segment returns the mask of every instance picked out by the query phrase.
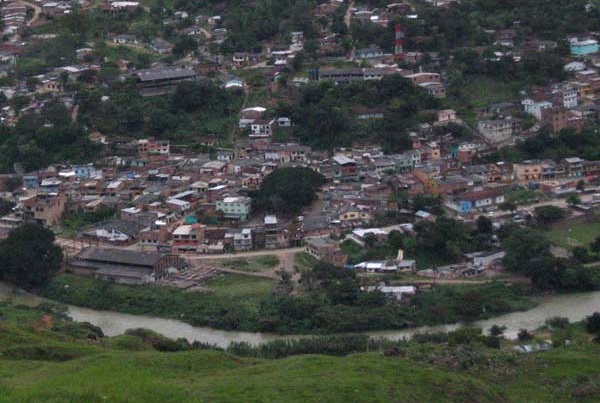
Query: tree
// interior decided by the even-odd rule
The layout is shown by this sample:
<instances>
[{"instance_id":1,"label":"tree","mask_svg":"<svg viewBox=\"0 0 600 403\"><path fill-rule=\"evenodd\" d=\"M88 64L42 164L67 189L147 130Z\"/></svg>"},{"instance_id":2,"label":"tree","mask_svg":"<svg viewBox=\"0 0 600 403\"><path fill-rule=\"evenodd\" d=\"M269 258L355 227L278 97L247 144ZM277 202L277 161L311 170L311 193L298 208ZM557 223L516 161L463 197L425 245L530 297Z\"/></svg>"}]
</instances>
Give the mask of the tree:
<instances>
[{"instance_id":1,"label":"tree","mask_svg":"<svg viewBox=\"0 0 600 403\"><path fill-rule=\"evenodd\" d=\"M528 228L521 228L516 230L507 238L503 242L503 246L506 252L503 263L507 270L516 272L520 272L526 275L530 272L531 267L531 263L549 256L550 254L550 243L540 231Z\"/></svg>"},{"instance_id":2,"label":"tree","mask_svg":"<svg viewBox=\"0 0 600 403\"><path fill-rule=\"evenodd\" d=\"M23 185L23 181L22 177L18 176L11 176L13 177L9 177L4 180L4 186L8 192L13 192Z\"/></svg>"},{"instance_id":3,"label":"tree","mask_svg":"<svg viewBox=\"0 0 600 403\"><path fill-rule=\"evenodd\" d=\"M505 211L509 211L514 212L516 209L517 211L517 206L514 202L510 201L505 201L498 206L500 210Z\"/></svg>"},{"instance_id":4,"label":"tree","mask_svg":"<svg viewBox=\"0 0 600 403\"><path fill-rule=\"evenodd\" d=\"M176 56L180 57L184 56L188 53L194 51L198 48L198 44L195 39L187 35L180 37L175 43L173 48L173 52Z\"/></svg>"},{"instance_id":5,"label":"tree","mask_svg":"<svg viewBox=\"0 0 600 403\"><path fill-rule=\"evenodd\" d=\"M576 189L580 191L583 191L585 188L585 181L582 179L576 183Z\"/></svg>"},{"instance_id":6,"label":"tree","mask_svg":"<svg viewBox=\"0 0 600 403\"><path fill-rule=\"evenodd\" d=\"M590 333L598 333L600 330L600 312L595 312L591 315L586 317L585 322L586 330Z\"/></svg>"},{"instance_id":7,"label":"tree","mask_svg":"<svg viewBox=\"0 0 600 403\"><path fill-rule=\"evenodd\" d=\"M5 199L1 198L0 199L0 216L3 216L11 212L14 207L15 207L15 203Z\"/></svg>"},{"instance_id":8,"label":"tree","mask_svg":"<svg viewBox=\"0 0 600 403\"><path fill-rule=\"evenodd\" d=\"M566 199L567 204L570 206L574 206L580 204L581 204L581 200L579 196L576 194L570 194Z\"/></svg>"},{"instance_id":9,"label":"tree","mask_svg":"<svg viewBox=\"0 0 600 403\"><path fill-rule=\"evenodd\" d=\"M528 330L524 329L520 329L517 336L519 341L523 342L525 341L529 341L533 339L533 336Z\"/></svg>"},{"instance_id":10,"label":"tree","mask_svg":"<svg viewBox=\"0 0 600 403\"><path fill-rule=\"evenodd\" d=\"M493 325L489 330L489 333L491 337L497 337L495 338L501 337L506 329L506 327L504 326Z\"/></svg>"},{"instance_id":11,"label":"tree","mask_svg":"<svg viewBox=\"0 0 600 403\"><path fill-rule=\"evenodd\" d=\"M477 232L485 234L489 234L493 233L493 225L492 221L488 218L482 215L480 216L479 216L476 222L477 226Z\"/></svg>"},{"instance_id":12,"label":"tree","mask_svg":"<svg viewBox=\"0 0 600 403\"><path fill-rule=\"evenodd\" d=\"M261 185L260 190L253 195L255 208L259 210L267 210L275 213L288 214L299 214L303 208L309 205L316 199L318 190L325 183L325 178L320 174L308 168L293 167L287 168L277 169L266 177Z\"/></svg>"},{"instance_id":13,"label":"tree","mask_svg":"<svg viewBox=\"0 0 600 403\"><path fill-rule=\"evenodd\" d=\"M591 242L590 248L596 255L600 254L600 235L598 235L592 243Z\"/></svg>"},{"instance_id":14,"label":"tree","mask_svg":"<svg viewBox=\"0 0 600 403\"><path fill-rule=\"evenodd\" d=\"M545 206L535 207L535 212L537 219L542 225L546 225L563 218L567 215L566 211L562 208L550 205Z\"/></svg>"},{"instance_id":15,"label":"tree","mask_svg":"<svg viewBox=\"0 0 600 403\"><path fill-rule=\"evenodd\" d=\"M26 289L32 289L43 285L60 269L63 256L61 248L54 244L54 233L36 223L26 223L10 232L8 238L0 243L0 279Z\"/></svg>"}]
</instances>

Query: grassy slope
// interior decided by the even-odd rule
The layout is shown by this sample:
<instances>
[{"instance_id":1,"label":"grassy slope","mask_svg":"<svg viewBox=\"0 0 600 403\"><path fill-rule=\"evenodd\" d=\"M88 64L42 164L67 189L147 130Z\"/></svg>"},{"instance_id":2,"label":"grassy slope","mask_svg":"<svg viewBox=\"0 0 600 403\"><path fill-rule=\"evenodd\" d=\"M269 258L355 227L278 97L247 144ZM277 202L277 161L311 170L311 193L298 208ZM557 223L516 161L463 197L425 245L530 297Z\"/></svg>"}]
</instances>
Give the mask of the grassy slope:
<instances>
[{"instance_id":1,"label":"grassy slope","mask_svg":"<svg viewBox=\"0 0 600 403\"><path fill-rule=\"evenodd\" d=\"M0 402L195 402L199 401L222 402L388 402L452 401L457 402L550 402L571 401L573 394L582 389L588 381L597 383L600 348L588 344L577 348L561 349L518 358L513 372L507 376L499 376L493 371L452 371L414 362L406 358L384 358L378 353L358 354L346 357L333 357L310 355L291 357L279 360L240 359L224 353L209 351L192 351L175 353L111 351L105 350L64 362L37 361L0 359ZM594 397L584 395L579 401L594 401Z\"/></svg>"},{"instance_id":2,"label":"grassy slope","mask_svg":"<svg viewBox=\"0 0 600 403\"><path fill-rule=\"evenodd\" d=\"M236 402L383 401L497 401L501 394L490 386L467 376L413 365L403 359L385 359L375 354L363 354L342 358L319 356L301 356L273 361L242 360L219 352L194 351L168 354L152 352L130 353L103 353L64 363L43 363L33 366L21 362L12 370L13 376L0 378L1 402L32 401L53 402L193 402L200 401L223 402ZM0 361L0 373L13 362Z\"/></svg>"},{"instance_id":3,"label":"grassy slope","mask_svg":"<svg viewBox=\"0 0 600 403\"><path fill-rule=\"evenodd\" d=\"M475 118L475 109L484 107L493 103L511 101L518 98L518 91L521 87L521 83L509 83L485 77L469 77L464 87L460 88L460 94L458 97L451 94L448 96L447 103L448 107L455 109L459 112L460 116L468 121L473 122Z\"/></svg>"},{"instance_id":4,"label":"grassy slope","mask_svg":"<svg viewBox=\"0 0 600 403\"><path fill-rule=\"evenodd\" d=\"M73 338L43 326L40 311L0 306L0 403L29 402L129 402L336 402L340 401L353 402L568 402L577 396L577 401L595 402L600 391L600 345L585 341L585 334L576 334L574 346L555 349L549 352L525 355L466 347L455 357L465 363L463 353L477 350L476 364L469 369L449 369L443 364L424 364L444 355L444 346L416 345L408 348L408 357L384 357L377 352L338 357L311 355L296 356L278 360L239 358L222 352L196 350L174 353L163 353L155 351L126 351L114 349L112 340L88 341ZM46 355L37 359L15 357L13 351L44 349ZM415 361L412 356L432 357ZM69 355L47 354L68 351Z\"/></svg>"}]
</instances>

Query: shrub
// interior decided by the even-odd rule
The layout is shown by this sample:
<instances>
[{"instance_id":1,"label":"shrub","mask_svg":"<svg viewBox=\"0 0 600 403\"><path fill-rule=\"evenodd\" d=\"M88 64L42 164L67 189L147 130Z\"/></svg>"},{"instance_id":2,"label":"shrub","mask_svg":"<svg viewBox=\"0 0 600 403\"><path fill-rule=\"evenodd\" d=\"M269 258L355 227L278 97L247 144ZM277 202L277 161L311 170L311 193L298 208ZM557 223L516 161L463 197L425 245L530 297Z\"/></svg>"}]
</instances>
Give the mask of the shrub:
<instances>
[{"instance_id":1,"label":"shrub","mask_svg":"<svg viewBox=\"0 0 600 403\"><path fill-rule=\"evenodd\" d=\"M560 317L554 317L547 319L545 322L546 326L552 329L565 329L570 323L568 318Z\"/></svg>"},{"instance_id":2,"label":"shrub","mask_svg":"<svg viewBox=\"0 0 600 403\"><path fill-rule=\"evenodd\" d=\"M533 334L532 334L528 331L525 329L520 329L518 333L518 340L523 342L524 341L529 341L533 339Z\"/></svg>"},{"instance_id":3,"label":"shrub","mask_svg":"<svg viewBox=\"0 0 600 403\"><path fill-rule=\"evenodd\" d=\"M585 322L586 330L591 333L596 333L600 331L600 312L596 312L591 315L587 317L586 316Z\"/></svg>"}]
</instances>

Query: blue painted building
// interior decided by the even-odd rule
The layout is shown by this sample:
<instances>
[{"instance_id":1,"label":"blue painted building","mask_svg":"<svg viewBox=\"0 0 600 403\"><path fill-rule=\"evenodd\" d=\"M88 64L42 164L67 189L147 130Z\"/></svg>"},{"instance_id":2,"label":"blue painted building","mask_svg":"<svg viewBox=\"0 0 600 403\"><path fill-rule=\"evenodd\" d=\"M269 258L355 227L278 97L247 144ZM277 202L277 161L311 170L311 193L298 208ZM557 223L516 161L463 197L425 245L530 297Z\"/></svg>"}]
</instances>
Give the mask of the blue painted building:
<instances>
[{"instance_id":1,"label":"blue painted building","mask_svg":"<svg viewBox=\"0 0 600 403\"><path fill-rule=\"evenodd\" d=\"M570 51L573 56L583 56L598 52L599 50L599 45L597 40L591 39L587 39L585 40L574 40L570 42Z\"/></svg>"},{"instance_id":2,"label":"blue painted building","mask_svg":"<svg viewBox=\"0 0 600 403\"><path fill-rule=\"evenodd\" d=\"M24 175L23 178L23 184L27 189L35 188L39 187L39 180L37 175Z\"/></svg>"},{"instance_id":3,"label":"blue painted building","mask_svg":"<svg viewBox=\"0 0 600 403\"><path fill-rule=\"evenodd\" d=\"M88 179L95 175L97 171L94 167L94 166L90 164L91 165L82 165L73 167L73 169L77 178L84 179Z\"/></svg>"}]
</instances>

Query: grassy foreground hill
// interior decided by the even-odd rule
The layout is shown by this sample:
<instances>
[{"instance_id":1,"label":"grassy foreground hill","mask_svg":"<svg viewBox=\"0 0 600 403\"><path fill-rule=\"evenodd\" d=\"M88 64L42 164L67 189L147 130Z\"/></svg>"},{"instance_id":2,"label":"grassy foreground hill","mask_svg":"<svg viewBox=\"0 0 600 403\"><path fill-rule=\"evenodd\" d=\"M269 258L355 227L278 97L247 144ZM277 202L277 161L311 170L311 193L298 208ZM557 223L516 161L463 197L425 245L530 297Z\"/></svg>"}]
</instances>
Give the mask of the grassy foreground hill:
<instances>
[{"instance_id":1,"label":"grassy foreground hill","mask_svg":"<svg viewBox=\"0 0 600 403\"><path fill-rule=\"evenodd\" d=\"M586 335L575 326L572 346L522 356L507 349L491 349L477 344L461 345L425 343L404 344L401 354L384 354L380 351L353 354L341 357L318 355L300 355L274 360L238 357L222 351L194 349L176 352L161 352L133 334L112 338L99 337L94 327L72 323L53 310L42 310L0 305L0 402L86 402L356 402L522 402L597 401L600 394L600 345L588 340Z\"/></svg>"}]
</instances>

